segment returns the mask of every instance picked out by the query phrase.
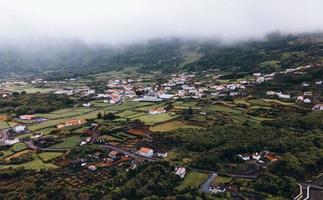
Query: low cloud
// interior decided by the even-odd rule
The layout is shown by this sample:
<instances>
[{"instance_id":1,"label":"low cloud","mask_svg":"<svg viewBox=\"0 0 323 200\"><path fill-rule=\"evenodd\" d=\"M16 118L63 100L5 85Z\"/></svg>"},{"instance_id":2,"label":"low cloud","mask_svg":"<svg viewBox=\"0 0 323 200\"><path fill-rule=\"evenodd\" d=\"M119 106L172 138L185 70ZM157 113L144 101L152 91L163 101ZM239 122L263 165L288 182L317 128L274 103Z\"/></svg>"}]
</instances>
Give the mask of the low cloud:
<instances>
[{"instance_id":1,"label":"low cloud","mask_svg":"<svg viewBox=\"0 0 323 200\"><path fill-rule=\"evenodd\" d=\"M298 33L318 31L323 31L323 1L319 0L86 0L27 0L0 0L0 41L34 41L50 39L71 39L80 40L91 43L126 44L155 38L178 37L191 39L202 38L216 38L228 41L247 39L260 39L270 32L277 31L284 33Z\"/></svg>"}]
</instances>

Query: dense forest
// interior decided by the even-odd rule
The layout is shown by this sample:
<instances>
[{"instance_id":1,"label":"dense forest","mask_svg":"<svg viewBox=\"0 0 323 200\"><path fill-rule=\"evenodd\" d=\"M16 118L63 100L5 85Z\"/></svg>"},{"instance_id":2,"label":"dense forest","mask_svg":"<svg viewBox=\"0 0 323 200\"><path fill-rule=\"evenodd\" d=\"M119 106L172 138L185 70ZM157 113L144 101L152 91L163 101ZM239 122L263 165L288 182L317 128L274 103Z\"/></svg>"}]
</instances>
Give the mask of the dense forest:
<instances>
[{"instance_id":1,"label":"dense forest","mask_svg":"<svg viewBox=\"0 0 323 200\"><path fill-rule=\"evenodd\" d=\"M15 115L33 114L38 113L47 113L57 109L69 107L73 105L74 101L65 96L61 96L53 94L46 94L36 93L28 94L24 92L20 93L14 92L12 97L7 98L3 99L4 98L0 99L0 113L7 113Z\"/></svg>"}]
</instances>

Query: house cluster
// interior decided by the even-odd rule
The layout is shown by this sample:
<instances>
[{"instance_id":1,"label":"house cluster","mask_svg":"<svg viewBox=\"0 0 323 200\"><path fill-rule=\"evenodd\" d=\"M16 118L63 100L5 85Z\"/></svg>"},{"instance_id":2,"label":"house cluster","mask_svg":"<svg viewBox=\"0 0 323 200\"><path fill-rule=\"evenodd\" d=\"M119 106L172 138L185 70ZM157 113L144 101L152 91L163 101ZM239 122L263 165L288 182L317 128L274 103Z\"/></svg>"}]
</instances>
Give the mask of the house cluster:
<instances>
[{"instance_id":1,"label":"house cluster","mask_svg":"<svg viewBox=\"0 0 323 200\"><path fill-rule=\"evenodd\" d=\"M278 157L273 153L267 150L263 151L262 150L259 154L258 152L245 154L239 154L238 157L245 161L254 160L260 163L268 163L274 162L278 160Z\"/></svg>"},{"instance_id":2,"label":"house cluster","mask_svg":"<svg viewBox=\"0 0 323 200\"><path fill-rule=\"evenodd\" d=\"M70 162L70 167L73 168L77 168L81 167L86 168L91 171L96 171L98 166L109 166L113 164L115 162L119 160L126 155L124 155L124 154L114 150L112 150L107 154L98 151L94 153L88 154L82 157L77 160L74 160Z\"/></svg>"},{"instance_id":3,"label":"house cluster","mask_svg":"<svg viewBox=\"0 0 323 200\"><path fill-rule=\"evenodd\" d=\"M323 104L321 103L314 105L312 109L314 111L323 111Z\"/></svg>"},{"instance_id":4,"label":"house cluster","mask_svg":"<svg viewBox=\"0 0 323 200\"><path fill-rule=\"evenodd\" d=\"M153 158L151 157L156 156L162 158L166 158L168 156L167 152L164 152L158 151L155 153L154 154L154 150L150 148L146 147L142 147L135 153L138 155L142 156L146 158Z\"/></svg>"},{"instance_id":5,"label":"house cluster","mask_svg":"<svg viewBox=\"0 0 323 200\"><path fill-rule=\"evenodd\" d=\"M283 94L282 92L268 91L267 91L266 95L269 96L275 96L281 99L291 99L291 95L287 94Z\"/></svg>"}]
</instances>

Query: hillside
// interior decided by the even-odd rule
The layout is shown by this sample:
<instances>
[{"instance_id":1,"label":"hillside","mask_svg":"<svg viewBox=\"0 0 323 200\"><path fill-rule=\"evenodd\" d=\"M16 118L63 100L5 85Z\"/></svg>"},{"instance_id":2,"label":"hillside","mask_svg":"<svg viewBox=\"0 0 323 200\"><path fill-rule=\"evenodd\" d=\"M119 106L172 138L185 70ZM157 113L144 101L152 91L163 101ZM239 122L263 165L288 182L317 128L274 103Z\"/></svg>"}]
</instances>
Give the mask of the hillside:
<instances>
[{"instance_id":1,"label":"hillside","mask_svg":"<svg viewBox=\"0 0 323 200\"><path fill-rule=\"evenodd\" d=\"M288 35L271 34L267 36L267 39L262 41L250 41L226 45L213 41L192 41L176 39L154 40L146 43L127 46L120 48L101 46L103 45L92 46L86 45L79 41L71 41L49 42L36 47L31 44L30 47L14 48L4 47L0 48L0 68L4 75L11 73L25 74L28 73L46 73L57 75L61 74L74 76L76 74L85 74L102 72L114 69L119 70L131 67L141 71L155 71L172 72L180 70L196 71L210 69L224 69L231 72L247 72L260 71L265 72L278 70L280 68L288 68L292 66L321 62L323 55L323 36L319 34L303 35L292 36Z\"/></svg>"}]
</instances>

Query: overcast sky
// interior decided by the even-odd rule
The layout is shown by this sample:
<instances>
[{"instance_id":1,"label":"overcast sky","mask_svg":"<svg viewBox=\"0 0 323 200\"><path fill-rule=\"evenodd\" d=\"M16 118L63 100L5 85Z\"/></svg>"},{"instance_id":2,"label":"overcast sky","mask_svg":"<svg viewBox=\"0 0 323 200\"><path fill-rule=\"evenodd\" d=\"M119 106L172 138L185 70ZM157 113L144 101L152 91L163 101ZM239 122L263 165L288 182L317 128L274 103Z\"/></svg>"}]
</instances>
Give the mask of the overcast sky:
<instances>
[{"instance_id":1,"label":"overcast sky","mask_svg":"<svg viewBox=\"0 0 323 200\"><path fill-rule=\"evenodd\" d=\"M135 42L154 38L167 37L204 38L220 38L226 40L236 40L262 37L269 32L278 31L285 33L295 33L317 31L323 30L323 0L317 0L0 0L0 39L9 41L14 40L31 40L48 38L55 39L80 39L90 43L96 42L115 43L113 44Z\"/></svg>"}]
</instances>

